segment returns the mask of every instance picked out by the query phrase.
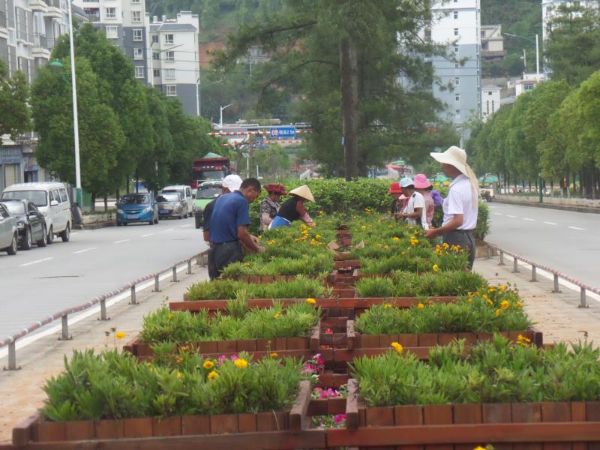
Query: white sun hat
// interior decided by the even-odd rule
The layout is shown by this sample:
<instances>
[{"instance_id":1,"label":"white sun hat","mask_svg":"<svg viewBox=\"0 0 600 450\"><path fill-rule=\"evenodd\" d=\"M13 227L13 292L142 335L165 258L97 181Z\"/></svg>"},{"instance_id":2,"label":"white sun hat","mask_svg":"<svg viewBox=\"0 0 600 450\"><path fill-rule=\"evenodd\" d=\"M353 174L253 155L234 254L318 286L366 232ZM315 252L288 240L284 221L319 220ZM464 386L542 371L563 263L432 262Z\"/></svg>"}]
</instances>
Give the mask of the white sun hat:
<instances>
[{"instance_id":1,"label":"white sun hat","mask_svg":"<svg viewBox=\"0 0 600 450\"><path fill-rule=\"evenodd\" d=\"M239 176L235 174L230 174L232 175L227 175L222 181L222 185L224 188L228 188L230 192L233 192L239 190L243 180Z\"/></svg>"},{"instance_id":2,"label":"white sun hat","mask_svg":"<svg viewBox=\"0 0 600 450\"><path fill-rule=\"evenodd\" d=\"M468 178L469 178L476 196L478 195L479 187L477 177L473 170L467 163L467 154L464 150L456 146L451 146L444 152L431 152L430 155L437 161L442 164L447 164L453 166Z\"/></svg>"},{"instance_id":3,"label":"white sun hat","mask_svg":"<svg viewBox=\"0 0 600 450\"><path fill-rule=\"evenodd\" d=\"M316 202L315 201L314 197L310 189L307 185L303 185L301 186L296 188L290 191L289 194L295 195L302 198L312 202Z\"/></svg>"}]
</instances>

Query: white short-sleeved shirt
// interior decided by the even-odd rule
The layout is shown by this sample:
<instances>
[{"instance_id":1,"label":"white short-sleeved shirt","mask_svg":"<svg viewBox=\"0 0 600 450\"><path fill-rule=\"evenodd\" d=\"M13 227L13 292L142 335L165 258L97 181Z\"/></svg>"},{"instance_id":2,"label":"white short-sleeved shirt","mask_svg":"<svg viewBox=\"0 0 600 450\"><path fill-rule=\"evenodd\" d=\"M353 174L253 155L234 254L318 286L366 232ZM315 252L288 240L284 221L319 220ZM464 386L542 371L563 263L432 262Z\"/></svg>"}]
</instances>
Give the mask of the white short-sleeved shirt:
<instances>
[{"instance_id":1,"label":"white short-sleeved shirt","mask_svg":"<svg viewBox=\"0 0 600 450\"><path fill-rule=\"evenodd\" d=\"M426 215L425 200L422 194L418 192L414 192L409 199L405 208L403 212L410 214L414 213L416 208L421 208L421 225L426 231L429 227L428 226ZM408 224L413 225L417 225L417 220L413 218L407 218L406 220Z\"/></svg>"},{"instance_id":2,"label":"white short-sleeved shirt","mask_svg":"<svg viewBox=\"0 0 600 450\"><path fill-rule=\"evenodd\" d=\"M473 189L470 181L463 173L452 181L447 198L443 202L443 226L452 219L455 214L463 214L463 224L457 229L464 230L474 230L477 224L478 206L477 201L473 202Z\"/></svg>"}]
</instances>

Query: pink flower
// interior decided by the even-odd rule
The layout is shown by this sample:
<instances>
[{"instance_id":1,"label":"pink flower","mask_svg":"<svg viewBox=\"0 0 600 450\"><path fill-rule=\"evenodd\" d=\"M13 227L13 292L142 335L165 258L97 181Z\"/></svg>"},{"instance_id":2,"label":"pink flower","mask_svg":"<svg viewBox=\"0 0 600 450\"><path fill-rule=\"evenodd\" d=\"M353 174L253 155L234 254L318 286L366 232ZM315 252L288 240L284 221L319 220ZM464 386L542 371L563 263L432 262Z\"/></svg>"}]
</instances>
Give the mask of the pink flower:
<instances>
[{"instance_id":1,"label":"pink flower","mask_svg":"<svg viewBox=\"0 0 600 450\"><path fill-rule=\"evenodd\" d=\"M324 334L334 334L333 330L331 328L327 328L324 330Z\"/></svg>"},{"instance_id":2,"label":"pink flower","mask_svg":"<svg viewBox=\"0 0 600 450\"><path fill-rule=\"evenodd\" d=\"M234 353L234 355L233 353L230 357L230 360L234 361L240 358L239 357L238 355Z\"/></svg>"},{"instance_id":3,"label":"pink flower","mask_svg":"<svg viewBox=\"0 0 600 450\"><path fill-rule=\"evenodd\" d=\"M340 423L345 421L347 416L345 415L347 414L338 414L334 416L334 420L336 424L340 424Z\"/></svg>"},{"instance_id":4,"label":"pink flower","mask_svg":"<svg viewBox=\"0 0 600 450\"><path fill-rule=\"evenodd\" d=\"M308 374L312 374L317 372L317 368L316 366L312 364L306 363L303 368L303 373Z\"/></svg>"},{"instance_id":5,"label":"pink flower","mask_svg":"<svg viewBox=\"0 0 600 450\"><path fill-rule=\"evenodd\" d=\"M219 357L217 359L217 364L219 367L223 365L223 363L227 360L227 356L222 354L223 355L219 355Z\"/></svg>"}]
</instances>

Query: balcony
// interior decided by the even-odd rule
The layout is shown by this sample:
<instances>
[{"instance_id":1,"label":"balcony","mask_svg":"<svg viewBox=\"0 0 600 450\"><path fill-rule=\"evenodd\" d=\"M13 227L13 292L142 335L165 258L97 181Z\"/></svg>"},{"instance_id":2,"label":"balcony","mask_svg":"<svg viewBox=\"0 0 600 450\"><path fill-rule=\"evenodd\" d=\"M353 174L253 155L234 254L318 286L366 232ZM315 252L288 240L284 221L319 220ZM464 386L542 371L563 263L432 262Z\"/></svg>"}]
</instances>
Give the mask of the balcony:
<instances>
[{"instance_id":1,"label":"balcony","mask_svg":"<svg viewBox=\"0 0 600 450\"><path fill-rule=\"evenodd\" d=\"M48 5L47 11L45 13L46 17L61 19L65 16L66 12L61 9L60 6L60 0L46 0L46 4Z\"/></svg>"},{"instance_id":2,"label":"balcony","mask_svg":"<svg viewBox=\"0 0 600 450\"><path fill-rule=\"evenodd\" d=\"M48 9L48 6L44 0L29 0L29 6L33 13L34 12L39 12L46 13Z\"/></svg>"},{"instance_id":3,"label":"balcony","mask_svg":"<svg viewBox=\"0 0 600 450\"><path fill-rule=\"evenodd\" d=\"M34 37L34 44L32 50L32 56L35 58L43 58L47 60L50 58L49 41L46 35L38 34L34 34L33 39Z\"/></svg>"}]
</instances>

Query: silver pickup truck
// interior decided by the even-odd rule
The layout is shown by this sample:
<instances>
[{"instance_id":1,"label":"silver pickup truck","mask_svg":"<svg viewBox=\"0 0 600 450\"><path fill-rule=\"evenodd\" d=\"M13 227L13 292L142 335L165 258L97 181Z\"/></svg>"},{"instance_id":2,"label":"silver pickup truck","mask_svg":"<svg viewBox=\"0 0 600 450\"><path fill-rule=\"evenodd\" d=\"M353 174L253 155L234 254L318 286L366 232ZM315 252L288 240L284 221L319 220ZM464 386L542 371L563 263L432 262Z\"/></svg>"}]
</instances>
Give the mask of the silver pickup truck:
<instances>
[{"instance_id":1,"label":"silver pickup truck","mask_svg":"<svg viewBox=\"0 0 600 450\"><path fill-rule=\"evenodd\" d=\"M10 216L6 208L0 204L0 251L5 251L10 255L15 255L17 252L18 239L17 220L15 217Z\"/></svg>"}]
</instances>

